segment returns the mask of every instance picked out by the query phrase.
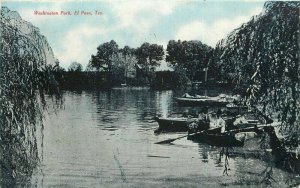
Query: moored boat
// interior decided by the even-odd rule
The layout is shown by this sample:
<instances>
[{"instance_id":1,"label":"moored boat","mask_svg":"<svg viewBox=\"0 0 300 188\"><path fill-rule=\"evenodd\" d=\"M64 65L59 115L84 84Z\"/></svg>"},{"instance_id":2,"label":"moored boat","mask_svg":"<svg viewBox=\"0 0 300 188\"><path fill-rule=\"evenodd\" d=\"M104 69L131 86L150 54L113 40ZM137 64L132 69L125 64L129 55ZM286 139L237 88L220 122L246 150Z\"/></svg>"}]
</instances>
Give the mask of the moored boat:
<instances>
[{"instance_id":1,"label":"moored boat","mask_svg":"<svg viewBox=\"0 0 300 188\"><path fill-rule=\"evenodd\" d=\"M155 133L164 132L185 132L190 130L189 125L189 124L194 123L197 125L198 129L208 129L209 127L209 121L205 121L199 120L199 118L178 117L174 118L163 118L155 117L155 119L158 123L159 125L158 129L155 130Z\"/></svg>"},{"instance_id":2,"label":"moored boat","mask_svg":"<svg viewBox=\"0 0 300 188\"><path fill-rule=\"evenodd\" d=\"M187 138L189 140L206 143L210 145L222 147L242 147L244 144L244 140L237 140L234 134L217 132L203 131L205 132L201 132L189 135Z\"/></svg>"},{"instance_id":3,"label":"moored boat","mask_svg":"<svg viewBox=\"0 0 300 188\"><path fill-rule=\"evenodd\" d=\"M209 129L205 131L195 133L188 136L188 140L192 140L193 141L206 143L210 145L222 147L240 147L244 146L245 139L250 135L247 135L246 132L251 132L258 133L263 130L262 129L270 127L276 126L276 124L267 125L263 124L255 124L254 126L244 127L235 127L235 129L229 130L224 131L226 132L222 132L222 127L215 128ZM241 137L239 134L240 133L246 134L245 135Z\"/></svg>"},{"instance_id":4,"label":"moored boat","mask_svg":"<svg viewBox=\"0 0 300 188\"><path fill-rule=\"evenodd\" d=\"M234 97L223 94L220 95L215 97L204 96L200 96L196 95L197 96L191 96L186 94L182 97L175 98L175 99L179 105L184 106L224 106L224 108L227 104L235 101L235 99Z\"/></svg>"},{"instance_id":5,"label":"moored boat","mask_svg":"<svg viewBox=\"0 0 300 188\"><path fill-rule=\"evenodd\" d=\"M237 105L233 103L230 103L226 105L226 109L230 112L233 113L244 113L248 111L248 106L242 105Z\"/></svg>"}]
</instances>

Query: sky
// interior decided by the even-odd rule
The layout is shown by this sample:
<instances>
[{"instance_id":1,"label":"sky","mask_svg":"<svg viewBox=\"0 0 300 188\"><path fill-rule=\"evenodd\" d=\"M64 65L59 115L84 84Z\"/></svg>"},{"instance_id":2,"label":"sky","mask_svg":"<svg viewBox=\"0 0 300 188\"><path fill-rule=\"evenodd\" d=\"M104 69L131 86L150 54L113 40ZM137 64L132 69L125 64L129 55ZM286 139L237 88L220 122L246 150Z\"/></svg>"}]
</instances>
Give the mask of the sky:
<instances>
[{"instance_id":1,"label":"sky","mask_svg":"<svg viewBox=\"0 0 300 188\"><path fill-rule=\"evenodd\" d=\"M17 11L23 19L30 22L39 28L42 35L44 35L52 48L56 58L58 58L62 67L67 68L73 61L77 61L85 67L88 63L92 54L96 54L96 47L103 43L111 40L115 40L121 49L126 45L136 48L145 42L154 43L162 45L166 48L169 40L198 40L214 48L217 42L228 35L233 29L237 28L242 24L250 20L251 17L257 15L263 11L263 1L249 1L251 0L237 1L195 0L109 0L91 1L83 0L73 1L69 0L51 1L42 0L28 1L10 1L4 0L1 6L6 6L11 10ZM34 11L56 11L60 13L62 11L69 11L73 15L42 16L34 14ZM92 12L92 15L81 15L82 11L87 12ZM79 15L74 15L75 11L79 11ZM102 12L96 16L95 11Z\"/></svg>"}]
</instances>

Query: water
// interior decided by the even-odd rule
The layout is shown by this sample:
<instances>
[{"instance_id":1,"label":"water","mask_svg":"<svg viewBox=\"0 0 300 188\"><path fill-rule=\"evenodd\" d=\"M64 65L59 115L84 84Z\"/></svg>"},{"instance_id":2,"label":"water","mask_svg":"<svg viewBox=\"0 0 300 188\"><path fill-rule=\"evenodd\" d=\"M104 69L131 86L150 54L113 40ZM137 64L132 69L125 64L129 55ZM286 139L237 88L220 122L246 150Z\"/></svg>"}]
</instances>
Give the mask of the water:
<instances>
[{"instance_id":1,"label":"water","mask_svg":"<svg viewBox=\"0 0 300 188\"><path fill-rule=\"evenodd\" d=\"M159 145L153 143L169 138L175 138L184 134L176 133L155 135L154 131L158 126L152 117L159 116L175 116L179 113L192 108L178 107L173 98L182 94L182 92L164 91L153 91L144 88L126 89L119 88L108 91L78 92L64 92L64 109L54 112L50 107L45 118L45 125L41 166L32 178L32 183L38 187L174 187L218 187L223 186L242 187L251 185L255 187L260 186L264 188L265 184L261 184L263 177L262 172L271 164L259 159L243 155L229 156L227 170L225 172L225 157L219 156L222 148L214 147L189 141L184 138L176 141L169 145ZM273 167L273 176L277 181L272 184L276 187L286 187L285 181L289 179L291 185L300 179L294 175Z\"/></svg>"}]
</instances>

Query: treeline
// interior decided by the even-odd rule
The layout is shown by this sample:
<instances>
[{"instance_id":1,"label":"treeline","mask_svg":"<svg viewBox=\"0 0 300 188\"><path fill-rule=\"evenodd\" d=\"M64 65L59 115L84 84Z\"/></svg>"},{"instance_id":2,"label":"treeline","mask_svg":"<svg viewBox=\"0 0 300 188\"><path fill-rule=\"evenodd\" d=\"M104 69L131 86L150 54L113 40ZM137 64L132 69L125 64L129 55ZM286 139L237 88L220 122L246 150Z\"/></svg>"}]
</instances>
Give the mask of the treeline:
<instances>
[{"instance_id":1,"label":"treeline","mask_svg":"<svg viewBox=\"0 0 300 188\"><path fill-rule=\"evenodd\" d=\"M256 96L262 93L272 94L269 89L289 86L291 91L295 94L296 83L299 72L298 64L299 56L299 21L297 9L299 6L299 2L267 2L264 6L265 12L258 16L252 17L250 21L244 24L230 33L227 38L223 39L213 48L199 41L180 41L170 40L164 51L163 45L145 43L135 49L128 46L120 48L115 41L106 42L98 46L96 53L92 55L87 67L84 72L88 76L86 73L98 72L101 81L108 83L107 85L120 85L125 82L128 85L147 85L151 84L158 85L166 76L169 83L163 83L170 85L174 88L184 86L192 82L221 83L228 83L233 85L240 92L245 95L252 96ZM172 72L159 73L159 81L157 75L158 68L164 60L172 68ZM69 72L79 72L83 70L82 66L74 63L69 67ZM75 76L71 80L77 83ZM279 96L279 92L273 95Z\"/></svg>"},{"instance_id":2,"label":"treeline","mask_svg":"<svg viewBox=\"0 0 300 188\"><path fill-rule=\"evenodd\" d=\"M205 80L205 71L208 67L210 73L208 77L211 80L218 80L219 73L217 68L212 60L214 49L206 45L199 41L179 41L170 40L165 51L162 45L146 43L143 43L140 47L134 48L127 46L120 48L114 40L98 45L95 56L93 54L84 72L81 63L72 62L67 71L60 68L56 70L56 77L61 86L77 87L86 86L95 88L95 84L99 86L117 86L124 84L135 86L141 86L150 85L154 87L161 87L174 88L184 86L189 82ZM165 62L169 66L169 70L165 71L160 70L160 65Z\"/></svg>"},{"instance_id":3,"label":"treeline","mask_svg":"<svg viewBox=\"0 0 300 188\"><path fill-rule=\"evenodd\" d=\"M137 48L132 48L128 46L121 48L118 45L114 40L98 45L96 55L91 55L91 58L84 72L82 65L76 62L71 63L71 64L67 71L61 69L56 72L56 77L62 87L76 87L109 87L124 84L139 86L150 84L155 76L155 68L159 66L164 57L164 53L163 46L161 45L146 43Z\"/></svg>"}]
</instances>

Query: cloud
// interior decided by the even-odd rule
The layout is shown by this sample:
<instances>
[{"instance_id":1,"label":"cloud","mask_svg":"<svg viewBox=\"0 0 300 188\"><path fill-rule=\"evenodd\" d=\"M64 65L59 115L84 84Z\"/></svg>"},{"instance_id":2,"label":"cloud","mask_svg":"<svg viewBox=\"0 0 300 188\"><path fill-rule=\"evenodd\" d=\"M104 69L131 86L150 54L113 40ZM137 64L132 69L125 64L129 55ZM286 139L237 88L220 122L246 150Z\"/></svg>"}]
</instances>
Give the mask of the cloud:
<instances>
[{"instance_id":1,"label":"cloud","mask_svg":"<svg viewBox=\"0 0 300 188\"><path fill-rule=\"evenodd\" d=\"M71 21L75 17L59 16L34 16L32 8L25 8L21 7L18 11L24 20L30 21L41 29L41 33L46 36L53 49L55 55L61 62L61 66L67 68L73 60L80 63L84 66L88 63L90 56L96 52L96 47L102 42L106 42L113 39L122 47L129 44L132 48L140 45L144 42L163 44L165 48L169 39L176 39L189 40L198 39L210 45L214 46L218 40L224 37L231 31L242 23L248 21L251 15L261 12L261 8L254 9L250 14L237 17L231 20L225 18L217 20L212 23L208 23L204 21L195 20L191 22L183 24L177 31L176 35L169 31L169 28L165 28L158 26L162 29L161 35L158 33L154 33L156 28L164 16L174 16L180 14L189 14L185 10L176 12L175 9L187 3L187 1L179 0L166 1L156 0L149 1L139 0L115 0L111 1L103 1L103 9L104 15L99 19L83 20L81 17L80 22ZM70 1L67 0L63 1L58 1L51 3L39 3L34 6L38 10L50 10L57 11L71 9L76 5L71 5ZM163 33L168 31L167 38ZM179 18L178 23L183 22ZM83 23L83 25L76 25L79 23ZM94 9L90 5L89 9Z\"/></svg>"},{"instance_id":2,"label":"cloud","mask_svg":"<svg viewBox=\"0 0 300 188\"><path fill-rule=\"evenodd\" d=\"M120 27L127 27L132 26L137 24L135 21L140 18L138 17L139 13L150 13L155 17L161 15L166 15L171 14L174 8L179 5L179 1L173 1L175 2L167 1L160 1L156 0L152 1L132 0L128 0L126 1L114 1L114 3L111 3L112 8L116 14L120 22Z\"/></svg>"},{"instance_id":3,"label":"cloud","mask_svg":"<svg viewBox=\"0 0 300 188\"><path fill-rule=\"evenodd\" d=\"M128 0L124 1L112 1L111 6L112 10L116 16L118 20L116 24L118 28L131 28L135 30L139 34L143 34L148 33L151 27L157 23L158 23L160 16L165 16L171 14L176 7L180 5L183 2L178 0L170 1L164 1L154 0L150 1L138 0Z\"/></svg>"},{"instance_id":4,"label":"cloud","mask_svg":"<svg viewBox=\"0 0 300 188\"><path fill-rule=\"evenodd\" d=\"M262 13L262 8L256 8L251 11L249 15L237 16L236 18L232 19L224 18L217 20L210 24L207 23L202 21L193 21L180 27L177 32L175 36L175 39L179 40L199 40L209 45L214 47L219 40L226 37L229 33L240 26L244 23L248 21L249 21L251 16L258 15L261 11Z\"/></svg>"},{"instance_id":5,"label":"cloud","mask_svg":"<svg viewBox=\"0 0 300 188\"><path fill-rule=\"evenodd\" d=\"M62 48L58 51L54 50L54 52L60 61L62 67L66 67L66 68L72 63L70 62L76 61L80 63L84 66L89 62L90 56L96 52L96 49L99 44L99 38L106 38L107 30L98 27L86 25L80 25L73 29L68 32L63 40L62 44Z\"/></svg>"}]
</instances>

